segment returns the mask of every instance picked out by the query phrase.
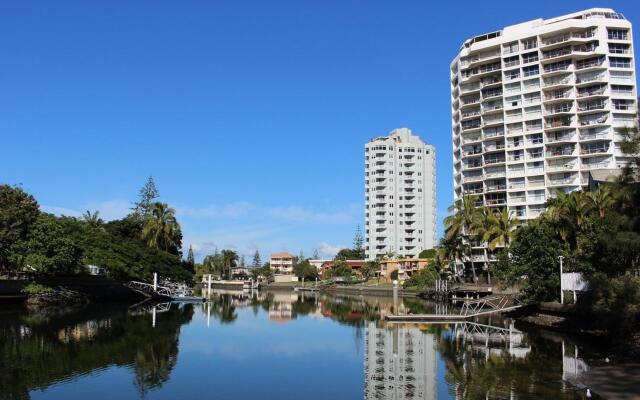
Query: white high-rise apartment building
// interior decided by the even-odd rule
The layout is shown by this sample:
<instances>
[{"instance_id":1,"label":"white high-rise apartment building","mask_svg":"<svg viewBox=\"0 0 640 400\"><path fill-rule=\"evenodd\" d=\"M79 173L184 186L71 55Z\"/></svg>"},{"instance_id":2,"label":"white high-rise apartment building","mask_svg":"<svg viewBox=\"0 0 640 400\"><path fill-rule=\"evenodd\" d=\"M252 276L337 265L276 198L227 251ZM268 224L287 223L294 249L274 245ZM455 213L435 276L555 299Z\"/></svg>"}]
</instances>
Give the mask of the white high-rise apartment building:
<instances>
[{"instance_id":1,"label":"white high-rise apartment building","mask_svg":"<svg viewBox=\"0 0 640 400\"><path fill-rule=\"evenodd\" d=\"M410 129L400 128L392 131L388 136L375 138L365 145L365 249L367 259L373 259L391 252L404 257L416 257L424 249L434 248L435 242L436 200L435 151L433 146L426 144L417 136L413 135Z\"/></svg>"},{"instance_id":2,"label":"white high-rise apartment building","mask_svg":"<svg viewBox=\"0 0 640 400\"><path fill-rule=\"evenodd\" d=\"M544 202L561 190L567 192L581 189L587 185L590 170L616 168L625 165L626 159L620 148L621 141L620 128L634 124L636 115L636 80L634 64L631 25L622 15L610 9L595 8L547 20L538 19L506 27L498 31L477 36L466 41L451 64L452 127L455 200L469 194L478 195L484 205L509 208L522 220L537 217L544 209ZM480 246L473 248L471 261L486 262L486 251Z\"/></svg>"}]
</instances>

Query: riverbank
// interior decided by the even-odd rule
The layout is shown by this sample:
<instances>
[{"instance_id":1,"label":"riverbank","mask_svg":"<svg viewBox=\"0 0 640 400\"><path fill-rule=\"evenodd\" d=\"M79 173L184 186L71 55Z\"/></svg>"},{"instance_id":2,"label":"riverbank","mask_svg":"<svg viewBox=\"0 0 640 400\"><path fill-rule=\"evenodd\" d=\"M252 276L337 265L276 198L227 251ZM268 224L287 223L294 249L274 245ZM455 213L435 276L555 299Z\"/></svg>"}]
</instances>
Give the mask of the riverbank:
<instances>
[{"instance_id":1,"label":"riverbank","mask_svg":"<svg viewBox=\"0 0 640 400\"><path fill-rule=\"evenodd\" d=\"M104 277L87 275L89 276L42 277L33 281L19 280L0 280L0 305L18 304L23 303L27 305L36 307L61 306L76 304L101 303L126 303L133 304L144 300L147 296L126 286L119 282ZM42 290L28 290L35 287Z\"/></svg>"}]
</instances>

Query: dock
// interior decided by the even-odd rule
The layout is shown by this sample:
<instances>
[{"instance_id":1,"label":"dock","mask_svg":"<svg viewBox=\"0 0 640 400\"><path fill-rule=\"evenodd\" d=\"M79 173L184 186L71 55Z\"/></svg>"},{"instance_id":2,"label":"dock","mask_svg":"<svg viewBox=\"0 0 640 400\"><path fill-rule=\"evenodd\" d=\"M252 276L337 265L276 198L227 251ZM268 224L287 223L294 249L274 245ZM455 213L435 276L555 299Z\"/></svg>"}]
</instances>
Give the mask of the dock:
<instances>
[{"instance_id":1,"label":"dock","mask_svg":"<svg viewBox=\"0 0 640 400\"><path fill-rule=\"evenodd\" d=\"M526 304L521 303L514 295L499 295L497 296L490 296L477 299L462 299L463 303L459 314L418 314L396 315L389 315L385 316L385 320L399 322L447 321L462 321L479 316L510 311L526 306Z\"/></svg>"}]
</instances>

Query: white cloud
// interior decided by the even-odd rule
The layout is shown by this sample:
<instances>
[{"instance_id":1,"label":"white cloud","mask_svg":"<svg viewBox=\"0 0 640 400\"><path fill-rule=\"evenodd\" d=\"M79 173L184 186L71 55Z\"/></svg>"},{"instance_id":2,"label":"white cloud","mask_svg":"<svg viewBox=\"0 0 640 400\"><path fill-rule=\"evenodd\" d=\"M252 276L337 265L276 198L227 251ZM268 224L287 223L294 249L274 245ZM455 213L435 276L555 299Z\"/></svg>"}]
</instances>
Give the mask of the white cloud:
<instances>
[{"instance_id":1,"label":"white cloud","mask_svg":"<svg viewBox=\"0 0 640 400\"><path fill-rule=\"evenodd\" d=\"M345 247L341 246L336 246L325 242L321 242L318 248L318 252L319 252L321 256L332 258L342 249Z\"/></svg>"}]
</instances>

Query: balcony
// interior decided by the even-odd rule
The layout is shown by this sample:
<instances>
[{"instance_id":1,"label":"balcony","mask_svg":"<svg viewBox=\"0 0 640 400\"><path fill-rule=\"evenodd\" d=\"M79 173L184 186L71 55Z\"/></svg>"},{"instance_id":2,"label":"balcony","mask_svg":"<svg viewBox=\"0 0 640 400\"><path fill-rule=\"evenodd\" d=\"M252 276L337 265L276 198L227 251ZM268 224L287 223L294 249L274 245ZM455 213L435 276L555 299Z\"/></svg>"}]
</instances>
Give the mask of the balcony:
<instances>
[{"instance_id":1,"label":"balcony","mask_svg":"<svg viewBox=\"0 0 640 400\"><path fill-rule=\"evenodd\" d=\"M463 164L462 170L465 171L470 169L481 168L482 168L483 165L482 162L477 162L473 163L467 163Z\"/></svg>"},{"instance_id":2,"label":"balcony","mask_svg":"<svg viewBox=\"0 0 640 400\"><path fill-rule=\"evenodd\" d=\"M578 112L584 112L600 110L604 110L607 104L604 100L600 102L590 103L579 103L578 110Z\"/></svg>"},{"instance_id":3,"label":"balcony","mask_svg":"<svg viewBox=\"0 0 640 400\"><path fill-rule=\"evenodd\" d=\"M555 179L551 179L548 181L548 185L551 186L568 186L579 185L577 177L568 177L570 178Z\"/></svg>"},{"instance_id":4,"label":"balcony","mask_svg":"<svg viewBox=\"0 0 640 400\"><path fill-rule=\"evenodd\" d=\"M461 114L462 119L470 118L475 116L479 116L481 115L481 111L479 110L475 111L463 112Z\"/></svg>"},{"instance_id":5,"label":"balcony","mask_svg":"<svg viewBox=\"0 0 640 400\"><path fill-rule=\"evenodd\" d=\"M506 185L502 184L498 184L500 185L487 185L486 190L487 191L489 192L494 191L502 191L506 190Z\"/></svg>"},{"instance_id":6,"label":"balcony","mask_svg":"<svg viewBox=\"0 0 640 400\"><path fill-rule=\"evenodd\" d=\"M478 182L483 180L484 179L483 175L476 175L478 176L473 176L463 177L462 179L462 183L474 182Z\"/></svg>"},{"instance_id":7,"label":"balcony","mask_svg":"<svg viewBox=\"0 0 640 400\"><path fill-rule=\"evenodd\" d=\"M599 68L603 67L604 61L604 57L599 57L596 59L581 61L577 62L576 65L576 70L580 71L592 68Z\"/></svg>"},{"instance_id":8,"label":"balcony","mask_svg":"<svg viewBox=\"0 0 640 400\"><path fill-rule=\"evenodd\" d=\"M568 113L573 113L573 103L568 103L560 106L553 107L549 107L545 108L545 115L550 115Z\"/></svg>"},{"instance_id":9,"label":"balcony","mask_svg":"<svg viewBox=\"0 0 640 400\"><path fill-rule=\"evenodd\" d=\"M503 144L499 144L495 145L486 145L484 148L485 152L489 152L494 151L503 150L505 149L505 145Z\"/></svg>"},{"instance_id":10,"label":"balcony","mask_svg":"<svg viewBox=\"0 0 640 400\"><path fill-rule=\"evenodd\" d=\"M546 142L549 143L569 142L573 142L577 140L576 139L575 134L571 134L552 136L547 136Z\"/></svg>"},{"instance_id":11,"label":"balcony","mask_svg":"<svg viewBox=\"0 0 640 400\"><path fill-rule=\"evenodd\" d=\"M583 98L587 97L594 96L604 95L606 91L606 86L602 86L602 87L596 89L592 89L578 90L577 95L578 98Z\"/></svg>"},{"instance_id":12,"label":"balcony","mask_svg":"<svg viewBox=\"0 0 640 400\"><path fill-rule=\"evenodd\" d=\"M551 74L561 72L570 72L571 62L561 62L561 63L545 65L543 69L543 74Z\"/></svg>"},{"instance_id":13,"label":"balcony","mask_svg":"<svg viewBox=\"0 0 640 400\"><path fill-rule=\"evenodd\" d=\"M565 118L567 119L562 119L548 120L545 124L545 129L555 129L559 128L570 127L572 122L570 118Z\"/></svg>"},{"instance_id":14,"label":"balcony","mask_svg":"<svg viewBox=\"0 0 640 400\"><path fill-rule=\"evenodd\" d=\"M486 159L485 157L485 162L484 160L485 165L489 165L502 163L506 162L504 158L496 158Z\"/></svg>"},{"instance_id":15,"label":"balcony","mask_svg":"<svg viewBox=\"0 0 640 400\"><path fill-rule=\"evenodd\" d=\"M484 119L482 126L484 127L492 125L500 124L504 123L504 119L502 118L494 118L492 119Z\"/></svg>"},{"instance_id":16,"label":"balcony","mask_svg":"<svg viewBox=\"0 0 640 400\"><path fill-rule=\"evenodd\" d=\"M571 45L566 47L560 48L555 50L543 52L543 56L542 58L543 60L547 60L564 56L569 55L571 55L572 51Z\"/></svg>"},{"instance_id":17,"label":"balcony","mask_svg":"<svg viewBox=\"0 0 640 400\"><path fill-rule=\"evenodd\" d=\"M496 51L490 52L477 54L463 60L462 59L460 63L462 67L466 67L471 65L475 63L487 60L498 57L501 55L499 50Z\"/></svg>"},{"instance_id":18,"label":"balcony","mask_svg":"<svg viewBox=\"0 0 640 400\"><path fill-rule=\"evenodd\" d=\"M580 123L581 126L587 126L600 125L605 124L608 118L608 115L603 115L603 116L593 119L580 119L579 123Z\"/></svg>"},{"instance_id":19,"label":"balcony","mask_svg":"<svg viewBox=\"0 0 640 400\"><path fill-rule=\"evenodd\" d=\"M582 147L580 153L582 155L604 154L608 152L609 148L609 147L608 143L604 143L600 145L592 146Z\"/></svg>"},{"instance_id":20,"label":"balcony","mask_svg":"<svg viewBox=\"0 0 640 400\"><path fill-rule=\"evenodd\" d=\"M558 79L549 79L544 81L543 83L543 87L548 88L546 87L563 86L569 86L573 84L573 80L569 77L564 77L566 78Z\"/></svg>"},{"instance_id":21,"label":"balcony","mask_svg":"<svg viewBox=\"0 0 640 400\"><path fill-rule=\"evenodd\" d=\"M580 137L581 141L605 140L610 139L610 134L607 130L607 132L596 133L590 134L581 134Z\"/></svg>"},{"instance_id":22,"label":"balcony","mask_svg":"<svg viewBox=\"0 0 640 400\"><path fill-rule=\"evenodd\" d=\"M465 124L464 122L462 125L462 131L468 131L476 129L479 129L481 126L480 122L478 120L477 122Z\"/></svg>"},{"instance_id":23,"label":"balcony","mask_svg":"<svg viewBox=\"0 0 640 400\"><path fill-rule=\"evenodd\" d=\"M595 75L591 75L584 77L579 77L581 76L576 77L576 84L585 84L591 82L605 81L607 77L603 74L597 74Z\"/></svg>"},{"instance_id":24,"label":"balcony","mask_svg":"<svg viewBox=\"0 0 640 400\"><path fill-rule=\"evenodd\" d=\"M549 157L554 157L573 156L576 149L568 147L570 148L552 149L551 149L546 152L546 156Z\"/></svg>"},{"instance_id":25,"label":"balcony","mask_svg":"<svg viewBox=\"0 0 640 400\"><path fill-rule=\"evenodd\" d=\"M547 171L549 172L562 171L574 171L576 166L575 164L569 163L568 164L552 165L547 166Z\"/></svg>"},{"instance_id":26,"label":"balcony","mask_svg":"<svg viewBox=\"0 0 640 400\"><path fill-rule=\"evenodd\" d=\"M561 35L556 36L542 41L543 46L546 47L568 42L574 40L580 40L589 39L595 36L595 30L592 30L584 32L574 32L568 33Z\"/></svg>"},{"instance_id":27,"label":"balcony","mask_svg":"<svg viewBox=\"0 0 640 400\"><path fill-rule=\"evenodd\" d=\"M506 199L488 199L484 202L489 206L497 206L506 205Z\"/></svg>"}]
</instances>

